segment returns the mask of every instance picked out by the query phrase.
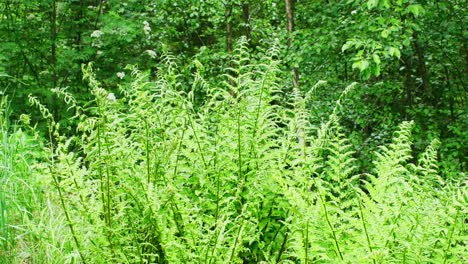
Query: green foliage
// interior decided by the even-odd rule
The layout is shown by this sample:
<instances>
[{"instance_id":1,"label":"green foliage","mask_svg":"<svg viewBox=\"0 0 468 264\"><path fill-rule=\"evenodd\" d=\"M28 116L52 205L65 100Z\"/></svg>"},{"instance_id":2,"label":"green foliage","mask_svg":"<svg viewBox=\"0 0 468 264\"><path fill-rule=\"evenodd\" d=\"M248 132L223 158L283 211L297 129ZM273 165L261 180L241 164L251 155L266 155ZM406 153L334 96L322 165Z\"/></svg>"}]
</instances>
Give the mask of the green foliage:
<instances>
[{"instance_id":1,"label":"green foliage","mask_svg":"<svg viewBox=\"0 0 468 264\"><path fill-rule=\"evenodd\" d=\"M125 66L130 64L150 73L149 79L155 80L159 69L164 67L165 54L170 51L178 65L179 80L187 93L193 84L192 75L197 71L196 60L205 67L198 73L211 86L220 86L225 80L223 75L230 64L231 54L227 50L227 25L229 21L233 42L243 37L247 38L249 54L252 61L259 61L273 43L277 43L282 95L274 102L286 106L292 93L290 70L297 67L301 92L308 93L319 79L330 83L329 88L317 91L315 97L320 100L308 101L320 112L309 120L315 126L319 126L332 110L341 88L357 80L363 85L349 96L342 123L345 133L350 134L353 147L358 151L358 170L369 173L370 165L368 155L380 145L390 141L390 136L404 120L414 120L416 127L414 132L416 153L420 154L436 135L441 140L440 153L443 158L443 178L455 176L466 168L466 129L465 90L466 76L461 69L466 68L466 60L464 22L466 10L461 1L367 0L335 1L293 1L294 33L288 34L284 0L271 0L189 1L185 0L131 1L50 0L46 1L5 1L0 4L0 87L10 97L13 117L17 119L23 113L29 114L33 123L42 120L40 111L27 104L29 93L41 100L60 125L62 132L72 135L77 124L65 105L56 100L50 88L67 88L79 104L85 104L93 98L89 88L82 78L81 65L93 62L95 66L94 72L104 88L117 95L119 85L131 80L125 76ZM194 91L195 108L207 100L205 87ZM38 129L47 134L46 122L38 124Z\"/></svg>"},{"instance_id":2,"label":"green foliage","mask_svg":"<svg viewBox=\"0 0 468 264\"><path fill-rule=\"evenodd\" d=\"M48 120L50 140L43 150L18 149L16 153L2 151L2 156L9 166L3 166L2 185L2 216L2 257L13 264L23 262L98 263L120 262L131 263L310 263L411 262L458 263L467 258L464 242L466 210L466 183L441 179L437 167L437 140L433 141L414 166L411 162L411 131L414 122L403 122L392 141L375 153L373 174L358 174L352 146L340 123L339 113L342 101L351 93L355 84L346 88L328 119L318 129L314 129L308 119L311 112L306 105L312 94L303 95L297 88L289 102L293 110L273 103L281 96L277 55L279 49L273 48L255 63L248 57L245 40L234 51L232 65L222 86L212 86L196 71L189 91L183 87L172 56L167 55L156 81L149 80L148 74L130 66L126 70L133 81L121 85L119 95L103 88L95 76L91 64L82 68L94 99L85 105L80 105L66 89L54 89L55 94L73 110L77 126L76 135L69 137L61 134L59 125L37 99L30 98ZM4 127L4 148L21 145ZM195 104L196 89L205 89L207 99L201 104ZM11 155L27 157L17 164ZM28 141L29 149L35 141Z\"/></svg>"},{"instance_id":3,"label":"green foliage","mask_svg":"<svg viewBox=\"0 0 468 264\"><path fill-rule=\"evenodd\" d=\"M329 1L236 0L218 1L161 0L155 1L30 0L0 2L0 97L1 104L0 251L0 263L133 263L345 263L420 262L447 263L466 262L466 183L465 179L467 135L466 96L466 34L464 27L466 8L461 1L369 0Z\"/></svg>"}]
</instances>

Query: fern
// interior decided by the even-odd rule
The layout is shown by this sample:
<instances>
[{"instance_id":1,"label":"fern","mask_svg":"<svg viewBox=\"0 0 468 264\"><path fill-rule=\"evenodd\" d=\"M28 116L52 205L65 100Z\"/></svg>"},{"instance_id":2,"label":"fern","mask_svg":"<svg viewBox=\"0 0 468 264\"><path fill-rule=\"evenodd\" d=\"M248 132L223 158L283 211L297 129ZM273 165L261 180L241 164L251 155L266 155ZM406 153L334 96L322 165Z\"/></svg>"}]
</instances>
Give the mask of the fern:
<instances>
[{"instance_id":1,"label":"fern","mask_svg":"<svg viewBox=\"0 0 468 264\"><path fill-rule=\"evenodd\" d=\"M438 156L437 150L440 143L439 139L434 139L431 143L421 155L418 161L418 166L414 167L415 171L414 174L419 176L416 181L429 184L435 186L440 186L444 185L443 179L439 176L438 159L437 154ZM421 177L421 179L418 178Z\"/></svg>"},{"instance_id":2,"label":"fern","mask_svg":"<svg viewBox=\"0 0 468 264\"><path fill-rule=\"evenodd\" d=\"M321 80L305 95L295 88L285 105L277 103L285 96L280 90L278 50L276 45L259 59L249 55L245 40L241 40L234 51L222 84L204 80L202 63L194 61L196 70L189 82L179 74L176 60L169 54L164 54L156 80L133 66L125 68L132 76L132 82L122 83L117 92L104 89L94 75L91 64L82 68L93 95L93 100L81 106L66 89L54 89L55 93L74 111L77 130L75 136L64 136L47 108L34 98L30 99L49 123L49 143L44 150L49 155L26 170L31 180L23 200L15 205L18 209L7 208L8 218L2 215L3 227L12 213L18 219L25 212L20 224L8 229L8 242L1 242L2 249L27 251L33 262L94 263L382 263L456 263L465 261L466 182L442 181L437 166L437 140L433 141L416 163L412 165L411 136L412 121L402 123L391 144L381 147L374 159L374 169L368 174L356 174L353 146L340 124L341 101L356 84L352 84L345 88L328 119L317 127L310 122L312 110L307 107L313 98L313 90L324 84ZM0 206L6 209L5 197L13 202L23 192L5 192L3 186ZM26 185L10 177L6 184L15 190L24 189ZM9 159L1 169L10 173L12 164ZM206 96L205 102L197 101L196 95L201 93ZM26 200L36 205L28 208ZM7 152L4 145L0 156Z\"/></svg>"}]
</instances>

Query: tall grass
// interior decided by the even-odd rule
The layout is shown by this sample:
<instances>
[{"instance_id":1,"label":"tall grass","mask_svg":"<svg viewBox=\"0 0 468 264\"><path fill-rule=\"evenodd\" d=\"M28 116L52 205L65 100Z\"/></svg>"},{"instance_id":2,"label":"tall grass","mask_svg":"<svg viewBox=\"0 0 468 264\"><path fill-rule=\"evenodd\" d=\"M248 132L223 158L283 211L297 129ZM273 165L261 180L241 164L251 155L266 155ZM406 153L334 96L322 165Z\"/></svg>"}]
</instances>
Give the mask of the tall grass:
<instances>
[{"instance_id":1,"label":"tall grass","mask_svg":"<svg viewBox=\"0 0 468 264\"><path fill-rule=\"evenodd\" d=\"M404 122L395 133L393 142L375 154L374 169L365 175L356 175L352 149L339 124L339 104L329 120L316 130L309 122L307 104L308 97L295 90L287 106L278 105L279 98L285 97L280 91L275 47L255 62L250 60L244 45L240 44L224 84L215 86L203 78L201 73L194 73L190 88L184 87L173 59L168 55L156 81L149 81L148 76L134 68L129 68L134 82L121 85L117 98L104 89L94 75L91 65L82 68L95 100L85 105L79 105L65 89L56 89L57 96L65 101L75 113L76 135L68 138L60 134L60 128L36 98L30 98L49 122L50 140L43 148L41 159L29 157L19 164L12 162L12 155L29 155L26 149L11 155L12 139L10 127L3 128L2 175L2 203L1 233L2 257L14 263L69 263L461 263L467 260L466 241L466 181L448 182L439 177L437 165L437 141L433 142L415 164L411 164L411 122ZM207 95L203 105L195 105L200 89Z\"/></svg>"},{"instance_id":2,"label":"tall grass","mask_svg":"<svg viewBox=\"0 0 468 264\"><path fill-rule=\"evenodd\" d=\"M55 261L60 262L64 259L60 254L64 251L73 251L72 247L67 246L66 234L62 227L64 222L62 216L63 214L54 199L55 195L54 190L49 189L48 177L44 170L45 166L41 140L19 128L17 123L10 123L9 118L9 109L8 100L5 96L1 101L0 106L1 113L0 118L0 134L2 138L0 152L1 167L0 182L0 263L51 263ZM22 116L21 118L26 127L29 121L28 116Z\"/></svg>"}]
</instances>

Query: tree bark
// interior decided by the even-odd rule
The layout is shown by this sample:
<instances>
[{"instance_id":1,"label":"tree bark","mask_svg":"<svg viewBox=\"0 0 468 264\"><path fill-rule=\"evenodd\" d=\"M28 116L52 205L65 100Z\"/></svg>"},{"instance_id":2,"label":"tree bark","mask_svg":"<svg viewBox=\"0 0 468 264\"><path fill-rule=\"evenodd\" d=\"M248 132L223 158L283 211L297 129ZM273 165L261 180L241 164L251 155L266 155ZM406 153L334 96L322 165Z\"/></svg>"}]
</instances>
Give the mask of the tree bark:
<instances>
[{"instance_id":1,"label":"tree bark","mask_svg":"<svg viewBox=\"0 0 468 264\"><path fill-rule=\"evenodd\" d=\"M294 4L293 0L285 0L286 13L287 17L288 43L288 48L291 48L292 44L292 35L294 31ZM298 127L297 134L298 142L301 147L302 151L301 152L302 156L305 157L305 145L306 147L305 139L305 135L304 128L300 127ZM299 94L299 70L298 68L295 64L292 71L293 75L293 89L295 93Z\"/></svg>"},{"instance_id":2,"label":"tree bark","mask_svg":"<svg viewBox=\"0 0 468 264\"><path fill-rule=\"evenodd\" d=\"M57 2L54 0L52 3L51 24L51 41L52 39L51 48L51 62L53 78L53 88L56 88L57 84L57 77L56 66L57 62L56 49L57 29Z\"/></svg>"},{"instance_id":3,"label":"tree bark","mask_svg":"<svg viewBox=\"0 0 468 264\"><path fill-rule=\"evenodd\" d=\"M58 84L57 53L57 0L52 0L51 23L51 54L50 61L52 77L53 88L57 88ZM47 96L50 102L50 106L55 120L60 120L60 112L56 100L53 99L52 96Z\"/></svg>"},{"instance_id":4,"label":"tree bark","mask_svg":"<svg viewBox=\"0 0 468 264\"><path fill-rule=\"evenodd\" d=\"M287 23L288 35L288 47L290 48L292 44L292 33L293 35L295 25L294 24L294 4L293 0L285 0L285 4L287 17L288 25ZM293 86L296 88L300 87L299 86L299 70L297 66L293 66Z\"/></svg>"},{"instance_id":5,"label":"tree bark","mask_svg":"<svg viewBox=\"0 0 468 264\"><path fill-rule=\"evenodd\" d=\"M404 86L405 92L404 99L401 101L405 102L401 104L401 110L400 108L402 115L406 117L404 118L409 118L408 114L408 110L412 108L413 104L413 97L414 83L412 73L413 75L413 61L412 56L413 55L409 54L407 55L403 55L402 58L402 62L401 64L404 68Z\"/></svg>"},{"instance_id":6,"label":"tree bark","mask_svg":"<svg viewBox=\"0 0 468 264\"><path fill-rule=\"evenodd\" d=\"M244 1L242 4L242 9L244 24L245 35L250 46L251 42L251 36L250 17L250 1Z\"/></svg>"},{"instance_id":7,"label":"tree bark","mask_svg":"<svg viewBox=\"0 0 468 264\"><path fill-rule=\"evenodd\" d=\"M426 100L432 100L432 91L430 90L429 81L429 76L428 71L426 67L426 63L425 58L424 49L421 44L419 39L418 34L415 30L413 34L414 42L414 49L417 57L418 63L418 65L417 72L422 81L422 86L421 84L423 94L423 98L426 98Z\"/></svg>"},{"instance_id":8,"label":"tree bark","mask_svg":"<svg viewBox=\"0 0 468 264\"><path fill-rule=\"evenodd\" d=\"M232 46L232 25L231 21L232 11L232 5L231 1L227 1L225 5L225 10L226 30L226 49L228 56L228 67L231 68L232 66L231 60ZM234 88L236 84L234 80L230 77L228 81L230 85L230 94L233 98L237 98L237 94ZM231 72L232 76L233 72Z\"/></svg>"},{"instance_id":9,"label":"tree bark","mask_svg":"<svg viewBox=\"0 0 468 264\"><path fill-rule=\"evenodd\" d=\"M98 23L100 19L101 13L102 15L103 4L103 0L99 0L98 14L97 15L95 20L94 27L97 31L98 28Z\"/></svg>"},{"instance_id":10,"label":"tree bark","mask_svg":"<svg viewBox=\"0 0 468 264\"><path fill-rule=\"evenodd\" d=\"M292 0L285 0L285 4L287 19L288 25L287 23L288 35L289 33L288 40L288 45L289 47L292 43L292 40L291 35L294 30L294 17L293 8L293 4Z\"/></svg>"},{"instance_id":11,"label":"tree bark","mask_svg":"<svg viewBox=\"0 0 468 264\"><path fill-rule=\"evenodd\" d=\"M231 21L232 9L232 5L231 3L227 3L226 6L225 14L226 26L226 43L227 53L231 53L232 51L232 26Z\"/></svg>"}]
</instances>

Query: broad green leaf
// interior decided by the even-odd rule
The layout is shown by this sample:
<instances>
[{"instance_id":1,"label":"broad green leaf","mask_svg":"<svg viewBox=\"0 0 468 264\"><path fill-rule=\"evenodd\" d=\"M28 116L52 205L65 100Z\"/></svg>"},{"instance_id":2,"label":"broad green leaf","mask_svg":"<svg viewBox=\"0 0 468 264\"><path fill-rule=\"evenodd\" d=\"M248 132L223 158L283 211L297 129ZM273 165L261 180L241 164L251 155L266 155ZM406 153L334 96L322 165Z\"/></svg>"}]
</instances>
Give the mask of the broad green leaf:
<instances>
[{"instance_id":1,"label":"broad green leaf","mask_svg":"<svg viewBox=\"0 0 468 264\"><path fill-rule=\"evenodd\" d=\"M389 35L389 31L385 29L383 31L382 29L381 35L383 38L387 38Z\"/></svg>"},{"instance_id":2,"label":"broad green leaf","mask_svg":"<svg viewBox=\"0 0 468 264\"><path fill-rule=\"evenodd\" d=\"M352 46L353 43L351 41L347 41L342 47L342 52L346 51L348 49Z\"/></svg>"},{"instance_id":3,"label":"broad green leaf","mask_svg":"<svg viewBox=\"0 0 468 264\"><path fill-rule=\"evenodd\" d=\"M409 38L405 38L403 41L403 45L406 47L409 47L411 43Z\"/></svg>"},{"instance_id":4,"label":"broad green leaf","mask_svg":"<svg viewBox=\"0 0 468 264\"><path fill-rule=\"evenodd\" d=\"M390 47L389 50L389 55L392 56L399 58L400 58L401 55L400 50L394 47Z\"/></svg>"},{"instance_id":5,"label":"broad green leaf","mask_svg":"<svg viewBox=\"0 0 468 264\"><path fill-rule=\"evenodd\" d=\"M424 12L424 8L419 4L415 4L408 6L406 10L407 13L411 13L416 17L417 17Z\"/></svg>"},{"instance_id":6,"label":"broad green leaf","mask_svg":"<svg viewBox=\"0 0 468 264\"><path fill-rule=\"evenodd\" d=\"M377 6L379 2L379 0L368 0L367 3L368 10L369 9L371 9Z\"/></svg>"},{"instance_id":7,"label":"broad green leaf","mask_svg":"<svg viewBox=\"0 0 468 264\"><path fill-rule=\"evenodd\" d=\"M386 8L390 8L391 4L389 0L383 0L382 5Z\"/></svg>"},{"instance_id":8,"label":"broad green leaf","mask_svg":"<svg viewBox=\"0 0 468 264\"><path fill-rule=\"evenodd\" d=\"M380 58L377 54L373 54L372 56L373 58L373 60L378 66L381 62Z\"/></svg>"},{"instance_id":9,"label":"broad green leaf","mask_svg":"<svg viewBox=\"0 0 468 264\"><path fill-rule=\"evenodd\" d=\"M373 69L373 73L375 76L379 76L380 74L380 66L378 63Z\"/></svg>"},{"instance_id":10,"label":"broad green leaf","mask_svg":"<svg viewBox=\"0 0 468 264\"><path fill-rule=\"evenodd\" d=\"M368 68L369 64L370 63L366 60L361 60L354 62L352 66L353 69L357 69L356 68L360 70L361 72Z\"/></svg>"},{"instance_id":11,"label":"broad green leaf","mask_svg":"<svg viewBox=\"0 0 468 264\"><path fill-rule=\"evenodd\" d=\"M370 78L371 74L371 69L368 68L366 69L362 72L362 76L364 80L368 80Z\"/></svg>"}]
</instances>

